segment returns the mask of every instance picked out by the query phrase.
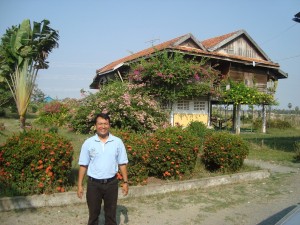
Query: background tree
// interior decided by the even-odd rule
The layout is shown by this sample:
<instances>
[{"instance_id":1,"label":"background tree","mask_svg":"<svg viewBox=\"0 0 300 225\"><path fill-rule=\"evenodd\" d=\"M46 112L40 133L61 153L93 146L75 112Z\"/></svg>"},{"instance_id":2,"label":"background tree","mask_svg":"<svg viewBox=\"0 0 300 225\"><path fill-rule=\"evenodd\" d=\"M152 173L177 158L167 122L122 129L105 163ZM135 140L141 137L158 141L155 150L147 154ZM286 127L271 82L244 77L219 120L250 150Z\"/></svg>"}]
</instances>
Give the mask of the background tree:
<instances>
[{"instance_id":1,"label":"background tree","mask_svg":"<svg viewBox=\"0 0 300 225\"><path fill-rule=\"evenodd\" d=\"M295 113L298 114L299 114L299 107L297 105L295 108Z\"/></svg>"},{"instance_id":2,"label":"background tree","mask_svg":"<svg viewBox=\"0 0 300 225\"><path fill-rule=\"evenodd\" d=\"M20 118L21 129L25 127L25 117L27 109L39 69L47 69L49 66L46 60L52 49L58 47L58 42L59 37L58 32L49 27L50 22L48 20L44 20L39 23L34 21L32 28L29 19L25 19L18 27L14 26L6 31L6 33L1 40L0 51L1 55L0 60L0 76L6 80L7 84L11 91L17 106L17 107Z\"/></svg>"},{"instance_id":3,"label":"background tree","mask_svg":"<svg viewBox=\"0 0 300 225\"><path fill-rule=\"evenodd\" d=\"M292 103L288 103L288 107L290 111L292 107Z\"/></svg>"},{"instance_id":4,"label":"background tree","mask_svg":"<svg viewBox=\"0 0 300 225\"><path fill-rule=\"evenodd\" d=\"M45 94L41 89L39 89L37 85L34 85L34 87L31 97L31 101L36 103L40 103L44 102Z\"/></svg>"}]
</instances>

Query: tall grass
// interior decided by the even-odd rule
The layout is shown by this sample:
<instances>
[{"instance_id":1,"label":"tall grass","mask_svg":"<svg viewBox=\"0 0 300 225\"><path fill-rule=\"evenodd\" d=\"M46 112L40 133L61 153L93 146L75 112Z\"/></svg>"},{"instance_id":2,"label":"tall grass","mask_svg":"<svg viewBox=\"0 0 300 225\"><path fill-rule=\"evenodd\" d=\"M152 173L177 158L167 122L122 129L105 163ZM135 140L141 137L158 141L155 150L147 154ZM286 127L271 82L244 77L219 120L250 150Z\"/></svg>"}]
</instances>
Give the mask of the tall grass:
<instances>
[{"instance_id":1,"label":"tall grass","mask_svg":"<svg viewBox=\"0 0 300 225\"><path fill-rule=\"evenodd\" d=\"M266 134L258 133L242 133L241 135L245 140L249 141L251 145L249 157L251 159L258 159L268 161L272 161L277 162L282 164L291 165L296 162L294 158L297 150L295 143L300 141L300 128L292 128L290 129L269 129Z\"/></svg>"}]
</instances>

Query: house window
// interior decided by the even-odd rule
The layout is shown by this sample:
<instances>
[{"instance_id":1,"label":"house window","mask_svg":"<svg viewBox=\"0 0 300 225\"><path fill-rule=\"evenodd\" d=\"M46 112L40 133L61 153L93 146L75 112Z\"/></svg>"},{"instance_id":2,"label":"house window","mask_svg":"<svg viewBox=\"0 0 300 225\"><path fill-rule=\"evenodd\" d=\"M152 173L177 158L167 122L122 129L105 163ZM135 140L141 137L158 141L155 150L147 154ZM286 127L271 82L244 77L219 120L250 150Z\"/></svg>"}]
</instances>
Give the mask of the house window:
<instances>
[{"instance_id":1,"label":"house window","mask_svg":"<svg viewBox=\"0 0 300 225\"><path fill-rule=\"evenodd\" d=\"M205 101L194 101L194 110L197 111L204 111L205 109Z\"/></svg>"},{"instance_id":2,"label":"house window","mask_svg":"<svg viewBox=\"0 0 300 225\"><path fill-rule=\"evenodd\" d=\"M185 100L182 100L178 101L177 105L177 109L180 110L189 110L189 101Z\"/></svg>"}]
</instances>

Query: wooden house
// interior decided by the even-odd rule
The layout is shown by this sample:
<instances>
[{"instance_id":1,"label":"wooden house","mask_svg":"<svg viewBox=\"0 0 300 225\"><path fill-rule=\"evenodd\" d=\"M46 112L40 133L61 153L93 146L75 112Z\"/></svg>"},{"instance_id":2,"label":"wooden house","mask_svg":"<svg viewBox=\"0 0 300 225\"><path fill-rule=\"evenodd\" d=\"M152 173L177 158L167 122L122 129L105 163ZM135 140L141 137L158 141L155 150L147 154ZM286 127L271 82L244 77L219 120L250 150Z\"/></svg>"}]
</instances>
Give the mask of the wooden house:
<instances>
[{"instance_id":1,"label":"wooden house","mask_svg":"<svg viewBox=\"0 0 300 225\"><path fill-rule=\"evenodd\" d=\"M262 92L266 92L275 93L276 85L279 79L287 78L287 74L281 70L279 64L272 61L267 55L248 34L245 30L239 30L234 32L202 41L198 41L192 34L187 34L162 43L130 55L115 61L97 70L93 81L90 85L90 89L100 89L103 84L107 83L109 79L116 79L125 80L129 70L131 63L135 62L143 58L149 58L157 51L166 50L172 52L178 52L201 59L202 57L209 58L208 62L212 65L216 65L221 74L225 75L236 81L243 82L250 87L255 86ZM198 99L183 99L174 103L172 107L171 122L173 125L178 123L184 126L191 121L201 121L208 125L211 125L211 114L212 104L218 104L219 100L206 95Z\"/></svg>"}]
</instances>

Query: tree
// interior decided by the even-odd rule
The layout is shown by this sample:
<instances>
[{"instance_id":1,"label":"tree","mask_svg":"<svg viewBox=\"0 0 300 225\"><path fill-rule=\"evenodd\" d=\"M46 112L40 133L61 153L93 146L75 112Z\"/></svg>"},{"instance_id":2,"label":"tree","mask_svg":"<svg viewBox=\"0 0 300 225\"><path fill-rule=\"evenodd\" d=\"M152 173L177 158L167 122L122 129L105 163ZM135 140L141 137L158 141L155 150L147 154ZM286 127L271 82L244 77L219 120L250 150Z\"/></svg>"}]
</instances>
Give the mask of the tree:
<instances>
[{"instance_id":1,"label":"tree","mask_svg":"<svg viewBox=\"0 0 300 225\"><path fill-rule=\"evenodd\" d=\"M299 114L299 107L297 105L295 108L295 113L298 114Z\"/></svg>"},{"instance_id":2,"label":"tree","mask_svg":"<svg viewBox=\"0 0 300 225\"><path fill-rule=\"evenodd\" d=\"M31 24L29 19L25 19L18 27L14 26L6 31L6 33L1 40L0 51L1 55L0 60L0 75L7 83L11 91L17 106L18 111L20 118L21 128L25 128L26 113L27 109L39 69L47 69L49 66L46 60L52 49L58 47L58 42L59 37L58 32L49 27L50 22L48 20L44 20L39 23L34 21L31 29Z\"/></svg>"},{"instance_id":3,"label":"tree","mask_svg":"<svg viewBox=\"0 0 300 225\"><path fill-rule=\"evenodd\" d=\"M241 105L245 104L248 105L262 105L263 107L263 112L265 109L265 105L269 105L276 104L276 103L272 94L263 93L258 91L255 87L249 87L244 84L245 83L239 82L240 83L234 82L229 80L230 87L231 88L223 92L223 94L222 98L224 102L228 104L232 103L234 107L234 111L236 114L236 121L234 121L235 126L234 127L235 132L236 130L236 134L240 134L240 111ZM262 129L264 133L265 131L266 119L265 111L263 114L263 127Z\"/></svg>"},{"instance_id":4,"label":"tree","mask_svg":"<svg viewBox=\"0 0 300 225\"><path fill-rule=\"evenodd\" d=\"M288 107L290 111L292 107L292 103L288 103Z\"/></svg>"},{"instance_id":5,"label":"tree","mask_svg":"<svg viewBox=\"0 0 300 225\"><path fill-rule=\"evenodd\" d=\"M36 103L40 103L44 102L45 94L41 89L39 89L37 85L35 85L31 96L31 101L35 102Z\"/></svg>"}]
</instances>

